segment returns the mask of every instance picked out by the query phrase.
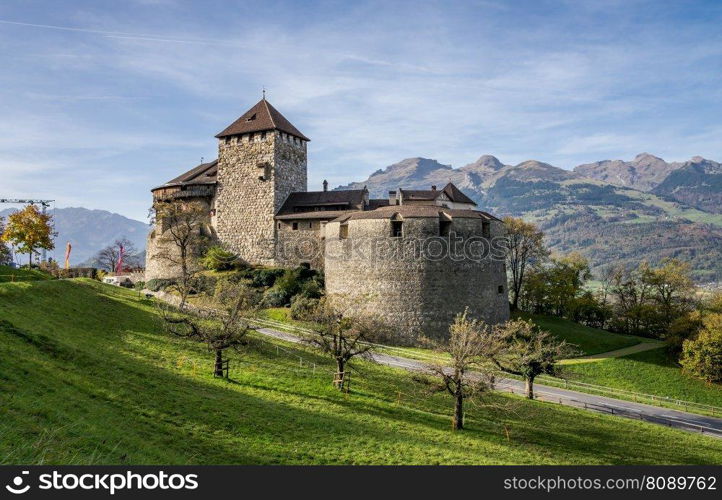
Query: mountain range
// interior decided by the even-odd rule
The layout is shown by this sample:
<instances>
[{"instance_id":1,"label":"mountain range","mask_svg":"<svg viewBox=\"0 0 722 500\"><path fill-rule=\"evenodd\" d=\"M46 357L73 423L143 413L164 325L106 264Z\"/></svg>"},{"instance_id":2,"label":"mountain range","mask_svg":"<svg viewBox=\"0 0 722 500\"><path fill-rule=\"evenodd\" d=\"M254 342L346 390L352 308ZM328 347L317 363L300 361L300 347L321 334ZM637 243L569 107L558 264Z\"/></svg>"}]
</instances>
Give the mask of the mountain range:
<instances>
[{"instance_id":1,"label":"mountain range","mask_svg":"<svg viewBox=\"0 0 722 500\"><path fill-rule=\"evenodd\" d=\"M372 197L385 198L389 191L400 187L408 189L426 189L452 182L478 203L479 207L498 216L513 215L535 222L545 232L547 245L555 252L578 251L587 257L596 272L612 262L633 265L645 259L655 263L665 257L676 257L690 262L699 281L722 281L722 164L696 156L687 161L669 163L651 154L643 153L630 160L605 160L565 170L540 161L530 160L514 165L505 164L494 156L486 155L458 169L427 158L409 158L374 172L364 181L351 183L335 189L359 189L367 186ZM140 252L144 250L148 224L106 211L72 208L57 208L53 212L57 232L56 250L50 255L62 262L66 241L72 242L71 265L88 264L100 249L123 237L132 241ZM5 217L15 209L0 210L0 217Z\"/></svg>"},{"instance_id":2,"label":"mountain range","mask_svg":"<svg viewBox=\"0 0 722 500\"><path fill-rule=\"evenodd\" d=\"M492 155L484 155L474 162L457 169L427 158L409 158L374 172L367 180L340 186L336 189L369 189L371 197L384 198L394 188L424 189L453 182L479 204L479 208L500 216L512 215L536 222L545 233L548 246L556 252L578 251L587 257L596 271L611 263L635 264L644 259L655 263L665 257L676 257L690 262L699 281L722 281L722 164L696 156L685 162L670 163L650 154L642 153L630 161L606 160L565 170L540 161L532 160L509 166Z\"/></svg>"},{"instance_id":3,"label":"mountain range","mask_svg":"<svg viewBox=\"0 0 722 500\"><path fill-rule=\"evenodd\" d=\"M63 262L66 242L70 242L72 246L70 261L72 266L88 263L99 250L113 243L117 239L124 237L131 241L139 251L143 251L145 247L145 240L149 230L148 224L103 210L93 210L75 207L51 209L55 228L58 234L55 240L56 248L48 254L59 262ZM18 208L11 208L0 211L0 217L5 218Z\"/></svg>"}]
</instances>

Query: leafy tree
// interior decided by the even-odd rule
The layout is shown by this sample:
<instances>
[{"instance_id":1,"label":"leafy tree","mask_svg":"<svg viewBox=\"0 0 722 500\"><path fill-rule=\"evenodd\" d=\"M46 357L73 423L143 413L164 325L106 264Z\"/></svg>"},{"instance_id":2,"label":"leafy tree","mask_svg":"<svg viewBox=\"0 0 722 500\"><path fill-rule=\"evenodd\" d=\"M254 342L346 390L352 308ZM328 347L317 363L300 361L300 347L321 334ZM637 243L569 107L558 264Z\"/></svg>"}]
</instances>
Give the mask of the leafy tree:
<instances>
[{"instance_id":1,"label":"leafy tree","mask_svg":"<svg viewBox=\"0 0 722 500\"><path fill-rule=\"evenodd\" d=\"M652 290L652 299L657 307L659 314L659 330L665 332L676 319L691 309L693 303L694 285L691 275L691 266L687 263L674 259L664 259L660 266L655 268L644 266L641 270L641 278Z\"/></svg>"},{"instance_id":2,"label":"leafy tree","mask_svg":"<svg viewBox=\"0 0 722 500\"><path fill-rule=\"evenodd\" d=\"M137 267L141 265L140 255L134 244L124 237L116 240L112 245L109 245L101 250L96 254L95 259L98 263L100 268L110 272L115 272L120 258L120 248L123 247L123 262L126 267Z\"/></svg>"},{"instance_id":3,"label":"leafy tree","mask_svg":"<svg viewBox=\"0 0 722 500\"><path fill-rule=\"evenodd\" d=\"M591 273L588 262L584 257L577 253L572 253L568 255L554 258L541 265L536 266L528 273L527 282L522 294L522 306L531 312L546 313L569 318L578 306L577 302L584 293L584 286L591 277Z\"/></svg>"},{"instance_id":4,"label":"leafy tree","mask_svg":"<svg viewBox=\"0 0 722 500\"><path fill-rule=\"evenodd\" d=\"M177 290L180 296L180 309L184 309L188 298L196 283L198 274L201 270L199 259L210 239L209 218L207 206L198 201L171 200L173 201L157 202L151 210L151 217L158 233L160 251L155 254L153 258L158 259L177 270L179 275L172 286Z\"/></svg>"},{"instance_id":5,"label":"leafy tree","mask_svg":"<svg viewBox=\"0 0 722 500\"><path fill-rule=\"evenodd\" d=\"M544 234L534 224L526 222L519 218L505 217L504 222L507 235L507 265L510 273L511 309L517 311L520 297L524 288L527 270L531 266L543 260L549 255L549 251L545 248L543 241Z\"/></svg>"},{"instance_id":6,"label":"leafy tree","mask_svg":"<svg viewBox=\"0 0 722 500\"><path fill-rule=\"evenodd\" d=\"M159 307L165 330L169 333L177 336L196 340L205 343L214 355L214 376L223 376L223 352L231 348L238 350L247 345L247 335L252 329L248 320L253 317L259 302L258 292L246 283L223 280L218 283L214 296L215 303L219 306L221 313L206 314L184 310L175 310L169 306L159 303Z\"/></svg>"},{"instance_id":7,"label":"leafy tree","mask_svg":"<svg viewBox=\"0 0 722 500\"><path fill-rule=\"evenodd\" d=\"M479 397L493 388L493 373L488 361L498 353L503 346L492 333L491 329L482 321L468 317L468 311L457 315L449 329L450 337L446 343L429 341L438 352L449 355L450 363L437 363L429 365L430 373L441 382L429 385L434 392L446 392L454 398L454 410L452 424L453 430L461 430L464 426L464 401ZM416 379L427 383L427 380L417 378Z\"/></svg>"},{"instance_id":8,"label":"leafy tree","mask_svg":"<svg viewBox=\"0 0 722 500\"><path fill-rule=\"evenodd\" d=\"M688 339L683 342L682 354L680 363L685 371L710 383L722 383L722 314L712 313L705 317L703 321L703 327L697 336L692 339Z\"/></svg>"},{"instance_id":9,"label":"leafy tree","mask_svg":"<svg viewBox=\"0 0 722 500\"><path fill-rule=\"evenodd\" d=\"M226 271L234 269L239 261L238 255L226 250L220 246L216 245L209 248L201 260L201 263L206 269L216 271Z\"/></svg>"},{"instance_id":10,"label":"leafy tree","mask_svg":"<svg viewBox=\"0 0 722 500\"><path fill-rule=\"evenodd\" d=\"M579 351L572 345L558 340L548 332L542 330L530 321L518 319L495 326L493 336L496 340L504 345L504 349L499 349L492 357L493 362L501 371L523 377L526 383L526 396L530 399L534 399L533 385L536 377L543 374L554 375L558 373L557 361L577 355Z\"/></svg>"},{"instance_id":11,"label":"leafy tree","mask_svg":"<svg viewBox=\"0 0 722 500\"><path fill-rule=\"evenodd\" d=\"M42 212L33 204L27 206L22 210L17 211L9 215L7 224L2 234L2 240L15 245L20 253L25 253L29 254L29 262L32 267L33 255L38 253L38 249L52 250L54 246L53 238L58 234L53 231L52 222L52 216Z\"/></svg>"},{"instance_id":12,"label":"leafy tree","mask_svg":"<svg viewBox=\"0 0 722 500\"><path fill-rule=\"evenodd\" d=\"M9 265L12 261L12 254L10 249L2 238L2 236L4 233L4 222L2 217L0 217L0 265Z\"/></svg>"}]
</instances>

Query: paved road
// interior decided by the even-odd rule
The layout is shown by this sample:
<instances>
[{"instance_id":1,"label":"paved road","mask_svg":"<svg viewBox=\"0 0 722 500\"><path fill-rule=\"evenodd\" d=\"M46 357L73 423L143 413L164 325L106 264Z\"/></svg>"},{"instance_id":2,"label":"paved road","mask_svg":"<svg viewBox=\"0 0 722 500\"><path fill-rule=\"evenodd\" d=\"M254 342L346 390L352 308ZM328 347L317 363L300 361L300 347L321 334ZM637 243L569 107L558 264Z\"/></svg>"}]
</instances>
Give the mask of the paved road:
<instances>
[{"instance_id":1,"label":"paved road","mask_svg":"<svg viewBox=\"0 0 722 500\"><path fill-rule=\"evenodd\" d=\"M722 419L654 406L542 385L535 383L535 395L539 400L582 408L592 411L642 420L657 424L705 434L716 437L722 438ZM372 353L372 360L378 363L411 371L427 371L427 366L424 362L407 358L381 353ZM518 394L524 394L524 382L505 378L496 380L495 389ZM301 339L297 336L269 328L257 328L258 333L291 342L300 343Z\"/></svg>"}]
</instances>

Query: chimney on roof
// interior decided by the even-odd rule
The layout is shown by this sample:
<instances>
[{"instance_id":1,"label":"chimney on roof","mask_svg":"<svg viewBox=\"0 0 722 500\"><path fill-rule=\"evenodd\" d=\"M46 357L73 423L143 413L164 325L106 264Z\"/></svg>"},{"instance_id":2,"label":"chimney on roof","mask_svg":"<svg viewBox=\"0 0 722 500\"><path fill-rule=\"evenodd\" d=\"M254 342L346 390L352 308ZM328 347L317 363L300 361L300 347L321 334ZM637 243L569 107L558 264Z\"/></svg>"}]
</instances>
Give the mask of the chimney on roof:
<instances>
[{"instance_id":1,"label":"chimney on roof","mask_svg":"<svg viewBox=\"0 0 722 500\"><path fill-rule=\"evenodd\" d=\"M437 187L436 185L432 185L431 187L432 191L436 191Z\"/></svg>"},{"instance_id":2,"label":"chimney on roof","mask_svg":"<svg viewBox=\"0 0 722 500\"><path fill-rule=\"evenodd\" d=\"M327 192L328 188L328 184L327 180L324 180L323 183L323 191L326 192Z\"/></svg>"}]
</instances>

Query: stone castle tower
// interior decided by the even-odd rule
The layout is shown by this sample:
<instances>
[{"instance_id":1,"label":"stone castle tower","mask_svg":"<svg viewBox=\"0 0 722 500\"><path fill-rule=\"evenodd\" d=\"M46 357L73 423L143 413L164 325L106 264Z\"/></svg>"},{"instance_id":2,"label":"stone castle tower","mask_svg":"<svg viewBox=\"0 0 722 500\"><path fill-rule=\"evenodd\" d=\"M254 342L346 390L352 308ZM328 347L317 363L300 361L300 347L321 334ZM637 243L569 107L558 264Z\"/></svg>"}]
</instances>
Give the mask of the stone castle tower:
<instances>
[{"instance_id":1,"label":"stone castle tower","mask_svg":"<svg viewBox=\"0 0 722 500\"><path fill-rule=\"evenodd\" d=\"M274 217L291 192L307 192L307 138L272 106L264 98L224 130L216 136L219 141L217 184L215 207L216 230L219 240L224 242L231 250L241 255L247 263L255 265L275 265L274 250L277 229Z\"/></svg>"}]
</instances>

